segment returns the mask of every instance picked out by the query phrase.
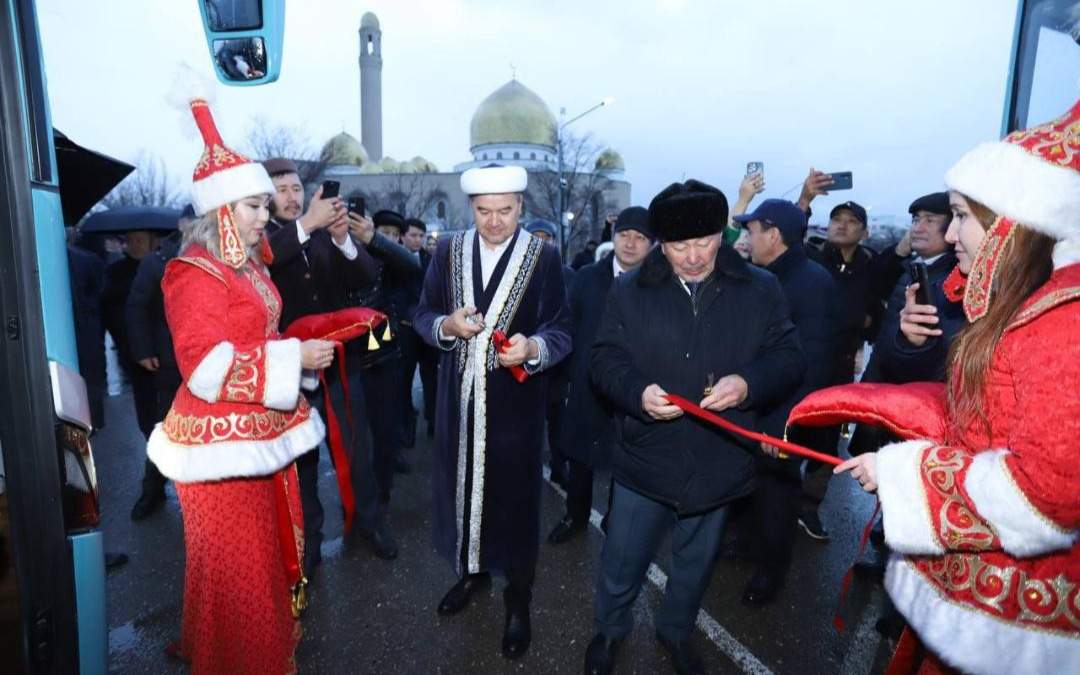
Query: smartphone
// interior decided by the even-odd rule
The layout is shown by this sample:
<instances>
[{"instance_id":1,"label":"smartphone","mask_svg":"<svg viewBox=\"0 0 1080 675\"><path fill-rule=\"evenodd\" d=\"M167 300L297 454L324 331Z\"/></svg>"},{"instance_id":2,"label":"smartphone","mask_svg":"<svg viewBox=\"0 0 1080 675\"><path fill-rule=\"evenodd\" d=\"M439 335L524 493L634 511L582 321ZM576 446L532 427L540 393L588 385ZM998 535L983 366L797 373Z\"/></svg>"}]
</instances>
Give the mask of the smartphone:
<instances>
[{"instance_id":1,"label":"smartphone","mask_svg":"<svg viewBox=\"0 0 1080 675\"><path fill-rule=\"evenodd\" d=\"M919 287L916 291L916 303L922 305L932 305L930 297L930 283L928 277L927 265L924 263L916 262L911 264L913 281L918 283Z\"/></svg>"},{"instance_id":2,"label":"smartphone","mask_svg":"<svg viewBox=\"0 0 1080 675\"><path fill-rule=\"evenodd\" d=\"M764 167L763 162L758 161L756 162L748 162L746 170L746 176L750 176L756 174L763 176Z\"/></svg>"},{"instance_id":3,"label":"smartphone","mask_svg":"<svg viewBox=\"0 0 1080 675\"><path fill-rule=\"evenodd\" d=\"M348 199L347 206L348 211L355 213L361 216L365 216L365 199L362 197L352 197Z\"/></svg>"},{"instance_id":4,"label":"smartphone","mask_svg":"<svg viewBox=\"0 0 1080 675\"><path fill-rule=\"evenodd\" d=\"M853 179L852 172L848 171L849 172L837 172L829 174L833 180L833 184L826 189L830 192L837 190L849 190L853 188Z\"/></svg>"},{"instance_id":5,"label":"smartphone","mask_svg":"<svg viewBox=\"0 0 1080 675\"><path fill-rule=\"evenodd\" d=\"M325 180L322 184L322 192L321 199L327 199L334 198L339 195L340 183L339 181L331 180Z\"/></svg>"}]
</instances>

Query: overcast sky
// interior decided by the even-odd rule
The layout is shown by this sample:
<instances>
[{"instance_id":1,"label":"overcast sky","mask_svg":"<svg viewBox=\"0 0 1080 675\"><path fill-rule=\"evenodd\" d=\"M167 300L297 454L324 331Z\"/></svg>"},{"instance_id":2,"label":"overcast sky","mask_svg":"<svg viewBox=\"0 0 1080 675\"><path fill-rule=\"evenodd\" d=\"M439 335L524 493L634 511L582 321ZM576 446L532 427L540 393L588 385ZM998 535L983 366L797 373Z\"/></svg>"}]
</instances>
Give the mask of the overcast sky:
<instances>
[{"instance_id":1,"label":"overcast sky","mask_svg":"<svg viewBox=\"0 0 1080 675\"><path fill-rule=\"evenodd\" d=\"M1014 0L793 1L613 0L600 2L436 0L361 2L354 0L292 0L287 3L282 76L276 84L255 88L219 88L215 112L227 143L241 144L254 117L303 128L315 147L343 129L359 138L358 26L365 10L377 13L383 33L383 93L384 153L402 160L423 154L445 171L469 157L469 121L480 100L510 79L512 63L519 80L545 99L555 114L564 105L570 117L611 94L617 102L572 125L623 154L634 202L644 204L669 182L693 177L718 185L732 200L748 160L764 161L768 196L778 196L800 183L810 165L828 171L853 171L855 190L822 198L818 214L835 202L855 198L877 214L904 214L912 198L941 188L944 171L968 148L999 133L1016 4ZM130 161L141 149L162 156L178 183L187 181L202 144L182 131L179 114L165 101L180 61L211 71L195 0L38 1L54 125L77 142Z\"/></svg>"}]
</instances>

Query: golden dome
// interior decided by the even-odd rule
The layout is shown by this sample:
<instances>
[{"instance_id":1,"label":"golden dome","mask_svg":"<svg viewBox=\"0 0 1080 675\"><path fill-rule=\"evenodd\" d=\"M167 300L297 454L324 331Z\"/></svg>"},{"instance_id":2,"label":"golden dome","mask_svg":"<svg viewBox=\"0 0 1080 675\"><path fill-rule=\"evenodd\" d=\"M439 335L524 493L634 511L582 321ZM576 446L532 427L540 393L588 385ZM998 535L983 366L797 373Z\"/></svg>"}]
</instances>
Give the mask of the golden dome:
<instances>
[{"instance_id":1,"label":"golden dome","mask_svg":"<svg viewBox=\"0 0 1080 675\"><path fill-rule=\"evenodd\" d=\"M536 94L516 80L511 80L483 100L473 115L470 127L470 147L496 143L523 143L541 145L555 148L556 120L545 102Z\"/></svg>"},{"instance_id":2,"label":"golden dome","mask_svg":"<svg viewBox=\"0 0 1080 675\"><path fill-rule=\"evenodd\" d=\"M368 155L362 144L356 138L345 132L342 132L332 138L324 145L320 154L320 160L330 166L343 165L349 165L362 166L368 162Z\"/></svg>"},{"instance_id":3,"label":"golden dome","mask_svg":"<svg viewBox=\"0 0 1080 675\"><path fill-rule=\"evenodd\" d=\"M610 148L607 148L599 154L595 162L595 170L599 172L608 171L625 171L625 167L624 160L618 152Z\"/></svg>"}]
</instances>

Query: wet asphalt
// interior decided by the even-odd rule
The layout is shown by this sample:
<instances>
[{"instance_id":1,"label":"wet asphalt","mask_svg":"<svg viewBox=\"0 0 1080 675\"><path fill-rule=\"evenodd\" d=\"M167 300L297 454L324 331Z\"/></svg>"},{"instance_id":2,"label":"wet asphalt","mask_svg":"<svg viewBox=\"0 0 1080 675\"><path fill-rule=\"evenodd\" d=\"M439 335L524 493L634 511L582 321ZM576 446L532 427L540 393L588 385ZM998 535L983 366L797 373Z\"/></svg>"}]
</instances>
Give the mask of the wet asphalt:
<instances>
[{"instance_id":1,"label":"wet asphalt","mask_svg":"<svg viewBox=\"0 0 1080 675\"><path fill-rule=\"evenodd\" d=\"M456 578L448 563L436 555L430 541L430 444L421 418L416 447L405 452L414 472L398 477L390 514L401 552L396 561L378 560L359 537L342 538L342 522L331 466L324 448L320 466L320 491L326 514L322 551L324 559L309 594L310 605L302 620L304 635L296 654L300 673L581 673L585 648L593 634L592 601L603 538L597 521L581 536L559 547L542 544L532 607L533 643L525 658L510 663L499 653L504 613L499 581L457 617L439 618L434 607ZM693 640L710 673L876 673L882 670L889 646L873 629L884 603L880 587L857 577L843 608L848 630L839 634L832 625L843 574L856 556L859 536L874 504L851 480L832 480L821 514L833 538L827 545L799 533L792 567L784 590L776 603L762 609L747 609L738 601L754 567L749 562L721 560L716 566ZM131 562L109 573L107 584L110 673L185 673L187 668L165 657L164 645L179 636L184 562L182 519L174 490L168 486L166 507L144 521L133 523L128 516L139 492L145 446L136 426L130 393L107 398L107 426L92 439L100 484L106 550L127 552ZM653 635L652 614L662 597L659 587L671 555L663 549L635 607L635 628L618 653L617 673L666 673L674 671ZM559 490L549 483L543 495L542 532L546 533L563 515L564 502ZM603 511L606 501L608 476L597 476L595 504Z\"/></svg>"}]
</instances>

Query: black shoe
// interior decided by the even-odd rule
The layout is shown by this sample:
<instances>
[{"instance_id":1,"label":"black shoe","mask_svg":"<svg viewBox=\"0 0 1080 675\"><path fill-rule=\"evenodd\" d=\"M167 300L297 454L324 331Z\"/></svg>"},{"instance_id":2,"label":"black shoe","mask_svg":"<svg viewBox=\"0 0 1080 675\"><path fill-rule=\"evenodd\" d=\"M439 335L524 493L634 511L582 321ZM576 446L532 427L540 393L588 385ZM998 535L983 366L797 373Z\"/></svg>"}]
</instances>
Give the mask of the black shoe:
<instances>
[{"instance_id":1,"label":"black shoe","mask_svg":"<svg viewBox=\"0 0 1080 675\"><path fill-rule=\"evenodd\" d=\"M128 554L122 553L111 553L105 552L104 557L105 567L107 571L112 571L126 564L129 560Z\"/></svg>"},{"instance_id":2,"label":"black shoe","mask_svg":"<svg viewBox=\"0 0 1080 675\"><path fill-rule=\"evenodd\" d=\"M830 535L828 531L822 523L816 511L805 511L800 516L798 520L799 525L807 535L816 540L821 541L830 541Z\"/></svg>"},{"instance_id":3,"label":"black shoe","mask_svg":"<svg viewBox=\"0 0 1080 675\"><path fill-rule=\"evenodd\" d=\"M587 526L587 520L576 518L569 516L565 516L553 529L548 536L547 540L549 544L558 545L568 541L585 530Z\"/></svg>"},{"instance_id":4,"label":"black shoe","mask_svg":"<svg viewBox=\"0 0 1080 675\"><path fill-rule=\"evenodd\" d=\"M518 600L510 600L507 592L503 592L506 606L506 612L502 642L502 653L505 658L515 660L522 657L527 651L531 643L531 625L529 603Z\"/></svg>"},{"instance_id":5,"label":"black shoe","mask_svg":"<svg viewBox=\"0 0 1080 675\"><path fill-rule=\"evenodd\" d=\"M468 606L472 595L477 591L490 589L491 583L490 574L485 573L467 575L461 579L447 592L438 605L437 612L443 616L450 616L458 613Z\"/></svg>"},{"instance_id":6,"label":"black shoe","mask_svg":"<svg viewBox=\"0 0 1080 675\"><path fill-rule=\"evenodd\" d=\"M781 575L759 567L751 578L746 587L742 596L742 605L756 608L769 604L775 600L783 586L783 579Z\"/></svg>"},{"instance_id":7,"label":"black shoe","mask_svg":"<svg viewBox=\"0 0 1080 675\"><path fill-rule=\"evenodd\" d=\"M614 670L616 651L620 640L608 638L602 634L597 633L588 646L585 657L584 675L610 675Z\"/></svg>"},{"instance_id":8,"label":"black shoe","mask_svg":"<svg viewBox=\"0 0 1080 675\"><path fill-rule=\"evenodd\" d=\"M703 662L700 656L692 646L689 639L672 642L657 632L657 639L668 655L676 672L680 675L704 675L705 671Z\"/></svg>"},{"instance_id":9,"label":"black shoe","mask_svg":"<svg viewBox=\"0 0 1080 675\"><path fill-rule=\"evenodd\" d=\"M358 533L369 545L373 554L377 557L384 560L395 560L399 554L399 549L391 527L386 518L381 518L372 530L358 529Z\"/></svg>"},{"instance_id":10,"label":"black shoe","mask_svg":"<svg viewBox=\"0 0 1080 675\"><path fill-rule=\"evenodd\" d=\"M130 516L132 521L139 521L148 517L160 509L164 504L166 499L164 490L148 493L144 491L141 493L132 510Z\"/></svg>"},{"instance_id":11,"label":"black shoe","mask_svg":"<svg viewBox=\"0 0 1080 675\"><path fill-rule=\"evenodd\" d=\"M393 466L394 472L400 474L410 474L412 471L412 466L404 457L400 450L395 456Z\"/></svg>"},{"instance_id":12,"label":"black shoe","mask_svg":"<svg viewBox=\"0 0 1080 675\"><path fill-rule=\"evenodd\" d=\"M303 563L303 573L309 583L313 583L317 575L318 569L322 561L321 549L315 548L306 550ZM308 551L315 551L309 554Z\"/></svg>"}]
</instances>

